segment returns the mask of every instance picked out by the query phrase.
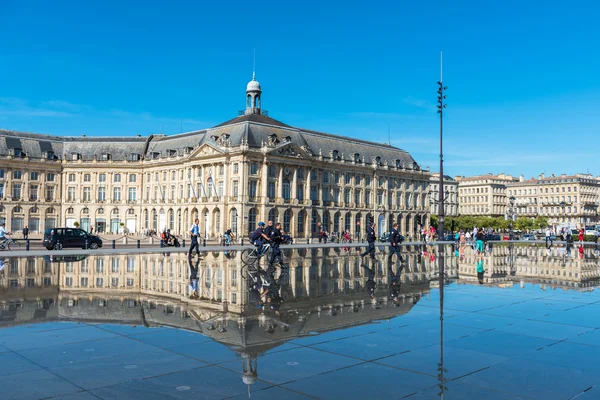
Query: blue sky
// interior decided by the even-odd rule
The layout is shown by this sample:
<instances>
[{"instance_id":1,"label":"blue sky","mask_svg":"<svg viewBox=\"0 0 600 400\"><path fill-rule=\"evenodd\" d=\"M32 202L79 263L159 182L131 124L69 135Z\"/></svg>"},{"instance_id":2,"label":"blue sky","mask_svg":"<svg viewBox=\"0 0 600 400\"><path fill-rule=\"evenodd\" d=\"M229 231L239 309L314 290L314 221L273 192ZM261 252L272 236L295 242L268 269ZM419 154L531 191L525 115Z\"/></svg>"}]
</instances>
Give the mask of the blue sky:
<instances>
[{"instance_id":1,"label":"blue sky","mask_svg":"<svg viewBox=\"0 0 600 400\"><path fill-rule=\"evenodd\" d=\"M273 117L291 125L387 143L389 125L393 144L410 152L422 166L438 170L439 124L435 108L440 49L444 52L444 83L449 86L445 124L445 173L466 175L501 172L531 176L539 174L588 172L600 176L597 160L600 114L598 110L600 58L598 51L600 8L597 1L437 1L425 2L391 1L352 2L322 1L283 2L279 1L176 2L131 0L127 1L1 0L0 13L0 128L63 135L127 135L180 132L209 127L231 118L244 107L244 89L252 73L252 54L255 47L257 76L263 89L263 106Z\"/></svg>"}]
</instances>

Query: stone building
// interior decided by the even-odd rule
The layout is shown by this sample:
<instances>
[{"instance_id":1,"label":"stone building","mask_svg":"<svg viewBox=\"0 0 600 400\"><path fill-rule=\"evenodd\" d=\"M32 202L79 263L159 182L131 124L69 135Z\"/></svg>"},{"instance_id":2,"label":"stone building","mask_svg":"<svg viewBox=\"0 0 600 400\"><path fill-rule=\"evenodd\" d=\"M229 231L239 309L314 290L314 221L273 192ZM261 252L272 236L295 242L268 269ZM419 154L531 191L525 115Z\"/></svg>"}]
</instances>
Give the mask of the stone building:
<instances>
[{"instance_id":1,"label":"stone building","mask_svg":"<svg viewBox=\"0 0 600 400\"><path fill-rule=\"evenodd\" d=\"M96 232L121 232L138 233L149 229L160 230L167 228L178 234L185 234L195 218L199 218L201 231L206 238L215 238L227 228L244 236L262 220L280 220L285 231L296 237L310 237L322 228L331 232L349 231L353 234L362 233L368 220L375 220L379 233L390 230L392 222L399 222L402 234L411 235L417 231L417 219L428 220L429 210L427 195L430 174L422 170L408 152L388 145L292 127L270 117L261 107L261 86L254 78L246 87L246 109L237 117L211 128L175 135L151 135L147 137L59 137L0 130L0 220L6 220L8 230L16 232L26 225L34 232L61 225L73 226L77 222L86 230L93 227Z\"/></svg>"},{"instance_id":2,"label":"stone building","mask_svg":"<svg viewBox=\"0 0 600 400\"><path fill-rule=\"evenodd\" d=\"M522 175L518 182L514 182L507 185L509 197L515 197L515 211L517 216L534 218L538 216L547 217L550 225L556 227L569 226L573 228L599 224L598 211L600 204L600 180L590 175L586 174L551 176L547 177L543 173L537 178L526 180Z\"/></svg>"},{"instance_id":3,"label":"stone building","mask_svg":"<svg viewBox=\"0 0 600 400\"><path fill-rule=\"evenodd\" d=\"M501 217L506 215L508 207L507 184L518 181L518 178L503 174L496 175L488 174L486 175L467 177L457 176L456 179L458 183L458 192L459 214L462 215Z\"/></svg>"},{"instance_id":4,"label":"stone building","mask_svg":"<svg viewBox=\"0 0 600 400\"><path fill-rule=\"evenodd\" d=\"M446 216L458 216L459 207L458 198L458 182L450 176L446 175L444 177L444 212ZM430 179L429 192L430 214L437 215L439 211L439 173L433 173Z\"/></svg>"}]
</instances>

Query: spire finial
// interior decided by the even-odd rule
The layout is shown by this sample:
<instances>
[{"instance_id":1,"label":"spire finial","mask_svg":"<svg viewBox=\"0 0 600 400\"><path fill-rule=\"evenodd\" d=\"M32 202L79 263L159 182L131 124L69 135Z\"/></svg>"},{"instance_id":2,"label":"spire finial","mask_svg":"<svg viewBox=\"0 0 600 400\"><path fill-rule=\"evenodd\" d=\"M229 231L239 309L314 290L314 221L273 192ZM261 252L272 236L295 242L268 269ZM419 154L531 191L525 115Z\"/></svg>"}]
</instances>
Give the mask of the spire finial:
<instances>
[{"instance_id":1,"label":"spire finial","mask_svg":"<svg viewBox=\"0 0 600 400\"><path fill-rule=\"evenodd\" d=\"M252 80L255 80L255 67L256 55L256 51L254 47L253 62L253 75Z\"/></svg>"}]
</instances>

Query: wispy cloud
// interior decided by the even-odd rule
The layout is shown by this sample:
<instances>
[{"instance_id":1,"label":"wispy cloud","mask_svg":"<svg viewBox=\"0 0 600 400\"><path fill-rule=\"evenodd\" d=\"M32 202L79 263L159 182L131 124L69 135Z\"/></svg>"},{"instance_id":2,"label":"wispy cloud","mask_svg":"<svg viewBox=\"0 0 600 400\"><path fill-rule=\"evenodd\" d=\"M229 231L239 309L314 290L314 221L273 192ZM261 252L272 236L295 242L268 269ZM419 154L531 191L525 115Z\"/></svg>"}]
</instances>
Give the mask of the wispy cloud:
<instances>
[{"instance_id":1,"label":"wispy cloud","mask_svg":"<svg viewBox=\"0 0 600 400\"><path fill-rule=\"evenodd\" d=\"M435 105L433 103L420 99L419 99L412 97L407 97L402 100L404 103L412 106L428 110L435 109Z\"/></svg>"},{"instance_id":2,"label":"wispy cloud","mask_svg":"<svg viewBox=\"0 0 600 400\"><path fill-rule=\"evenodd\" d=\"M74 115L69 112L58 110L45 106L42 104L37 105L35 104L31 104L24 100L19 98L5 97L0 97L0 116L9 117L7 116L22 117L70 117Z\"/></svg>"},{"instance_id":3,"label":"wispy cloud","mask_svg":"<svg viewBox=\"0 0 600 400\"><path fill-rule=\"evenodd\" d=\"M59 134L78 134L84 132L90 134L127 134L159 132L169 133L209 127L213 123L187 118L176 118L169 116L158 116L148 112L134 112L118 109L101 110L85 104L79 104L57 99L34 103L23 99L10 97L0 97L0 119L10 121L17 124L25 119L29 125L37 118L43 118L44 125L53 118L71 118L68 127L62 132L55 132ZM65 123L58 123L62 127Z\"/></svg>"}]
</instances>

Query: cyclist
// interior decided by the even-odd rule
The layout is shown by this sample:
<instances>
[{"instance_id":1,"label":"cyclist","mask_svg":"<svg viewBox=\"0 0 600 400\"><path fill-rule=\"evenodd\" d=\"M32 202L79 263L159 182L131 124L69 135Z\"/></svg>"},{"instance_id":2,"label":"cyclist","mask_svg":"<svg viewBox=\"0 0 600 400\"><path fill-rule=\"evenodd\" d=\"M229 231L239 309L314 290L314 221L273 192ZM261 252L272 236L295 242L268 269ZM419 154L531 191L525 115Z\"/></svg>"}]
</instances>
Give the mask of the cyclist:
<instances>
[{"instance_id":1,"label":"cyclist","mask_svg":"<svg viewBox=\"0 0 600 400\"><path fill-rule=\"evenodd\" d=\"M271 239L264 233L265 227L265 222L259 222L256 230L252 232L249 238L251 242L255 245L257 249L258 257L261 257L263 254L263 246L265 241L269 241Z\"/></svg>"},{"instance_id":2,"label":"cyclist","mask_svg":"<svg viewBox=\"0 0 600 400\"><path fill-rule=\"evenodd\" d=\"M3 221L0 225L0 244L4 245L6 242L8 238L7 239L6 235L10 235L10 232L7 231L5 227L5 223Z\"/></svg>"},{"instance_id":3,"label":"cyclist","mask_svg":"<svg viewBox=\"0 0 600 400\"><path fill-rule=\"evenodd\" d=\"M232 232L233 231L229 228L224 233L225 243L226 247L230 245L234 235Z\"/></svg>"}]
</instances>

